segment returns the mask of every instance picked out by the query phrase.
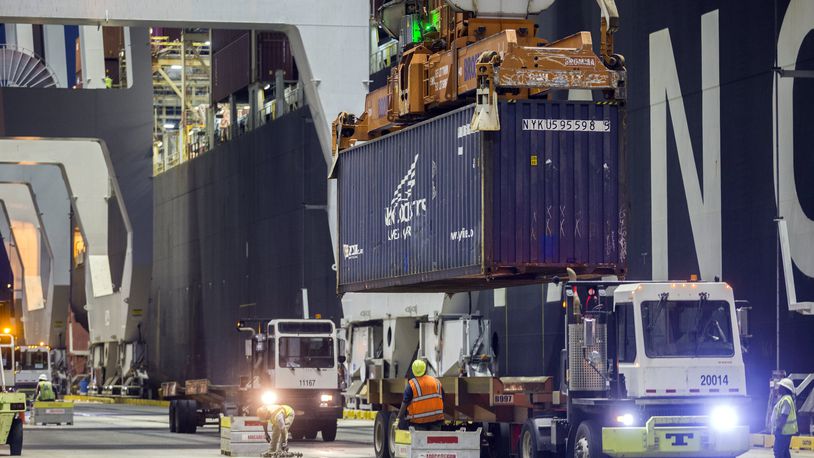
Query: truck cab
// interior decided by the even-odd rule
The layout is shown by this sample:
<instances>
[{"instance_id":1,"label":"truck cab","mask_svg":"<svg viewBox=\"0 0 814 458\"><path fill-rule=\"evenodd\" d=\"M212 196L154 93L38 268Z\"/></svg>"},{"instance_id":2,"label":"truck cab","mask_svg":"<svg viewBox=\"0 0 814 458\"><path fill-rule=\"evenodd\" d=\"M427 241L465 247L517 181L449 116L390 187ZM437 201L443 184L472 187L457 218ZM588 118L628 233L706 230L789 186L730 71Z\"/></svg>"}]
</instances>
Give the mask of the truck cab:
<instances>
[{"instance_id":1,"label":"truck cab","mask_svg":"<svg viewBox=\"0 0 814 458\"><path fill-rule=\"evenodd\" d=\"M291 431L293 437L313 439L319 431L324 441L334 441L336 434L337 421L342 415L342 399L340 391L338 346L335 325L331 320L312 320L278 319L268 322L265 340L265 373L262 398L263 403L286 403L295 409L295 421Z\"/></svg>"},{"instance_id":2,"label":"truck cab","mask_svg":"<svg viewBox=\"0 0 814 458\"><path fill-rule=\"evenodd\" d=\"M29 396L33 396L38 383L38 379L41 374L45 374L48 381L52 381L52 373L50 353L50 348L46 345L43 344L39 345L19 346L16 350L16 384L18 391L24 392Z\"/></svg>"},{"instance_id":3,"label":"truck cab","mask_svg":"<svg viewBox=\"0 0 814 458\"><path fill-rule=\"evenodd\" d=\"M614 293L614 306L618 325L619 371L624 376L628 398L643 399L666 397L684 397L699 398L728 396L746 398L745 372L732 289L724 283L684 283L647 283L619 286Z\"/></svg>"},{"instance_id":4,"label":"truck cab","mask_svg":"<svg viewBox=\"0 0 814 458\"><path fill-rule=\"evenodd\" d=\"M747 401L744 365L733 292L725 282L567 282L564 289L567 327L567 376L563 391L568 403L566 437L569 455L627 457L662 456L734 457L749 449L748 423L741 415Z\"/></svg>"}]
</instances>

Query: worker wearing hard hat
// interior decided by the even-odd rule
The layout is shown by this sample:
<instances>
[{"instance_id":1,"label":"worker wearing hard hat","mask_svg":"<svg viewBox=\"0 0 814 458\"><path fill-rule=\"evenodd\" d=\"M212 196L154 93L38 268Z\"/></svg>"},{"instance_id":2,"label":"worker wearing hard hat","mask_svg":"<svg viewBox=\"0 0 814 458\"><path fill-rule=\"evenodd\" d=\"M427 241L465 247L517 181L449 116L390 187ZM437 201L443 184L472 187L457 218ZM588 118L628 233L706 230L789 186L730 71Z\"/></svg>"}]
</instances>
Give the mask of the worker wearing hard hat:
<instances>
[{"instance_id":1,"label":"worker wearing hard hat","mask_svg":"<svg viewBox=\"0 0 814 458\"><path fill-rule=\"evenodd\" d=\"M53 389L52 383L48 380L46 374L41 374L38 379L38 382L35 393L34 398L35 401L55 401L56 399L55 393Z\"/></svg>"},{"instance_id":2,"label":"worker wearing hard hat","mask_svg":"<svg viewBox=\"0 0 814 458\"><path fill-rule=\"evenodd\" d=\"M775 457L781 457L790 458L789 448L792 436L798 433L798 429L795 400L795 388L792 380L785 378L777 382L776 388L778 392L779 398L772 411L771 420L771 426L775 439L773 450Z\"/></svg>"},{"instance_id":3,"label":"worker wearing hard hat","mask_svg":"<svg viewBox=\"0 0 814 458\"><path fill-rule=\"evenodd\" d=\"M294 409L287 405L279 404L261 406L257 411L257 417L263 421L263 427L266 441L270 444L269 453L274 453L282 451L288 451L288 433L293 423L295 415ZM272 430L271 436L267 428L270 423Z\"/></svg>"},{"instance_id":4,"label":"worker wearing hard hat","mask_svg":"<svg viewBox=\"0 0 814 458\"><path fill-rule=\"evenodd\" d=\"M405 389L402 403L398 414L399 428L403 426L404 415L406 410L409 425L419 430L439 430L444 421L443 392L440 380L426 373L427 366L425 361L418 359L413 362L411 367L413 377L409 379Z\"/></svg>"}]
</instances>

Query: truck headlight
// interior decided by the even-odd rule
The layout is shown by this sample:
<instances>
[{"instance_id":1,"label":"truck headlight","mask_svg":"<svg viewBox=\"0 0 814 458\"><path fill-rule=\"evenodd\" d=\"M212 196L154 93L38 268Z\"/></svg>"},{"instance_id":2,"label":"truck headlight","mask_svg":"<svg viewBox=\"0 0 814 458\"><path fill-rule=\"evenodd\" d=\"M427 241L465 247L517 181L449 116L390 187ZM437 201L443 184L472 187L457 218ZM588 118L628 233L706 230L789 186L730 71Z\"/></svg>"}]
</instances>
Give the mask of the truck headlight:
<instances>
[{"instance_id":1,"label":"truck headlight","mask_svg":"<svg viewBox=\"0 0 814 458\"><path fill-rule=\"evenodd\" d=\"M710 414L710 425L714 428L721 431L729 431L735 428L738 422L738 417L737 413L733 407L726 405L718 406L713 409Z\"/></svg>"},{"instance_id":2,"label":"truck headlight","mask_svg":"<svg viewBox=\"0 0 814 458\"><path fill-rule=\"evenodd\" d=\"M320 398L320 402L325 403L331 402L333 400L333 396L330 394L321 394Z\"/></svg>"},{"instance_id":3,"label":"truck headlight","mask_svg":"<svg viewBox=\"0 0 814 458\"><path fill-rule=\"evenodd\" d=\"M632 426L634 422L634 417L631 413L626 413L622 415L618 415L616 418L616 421L624 426Z\"/></svg>"},{"instance_id":4,"label":"truck headlight","mask_svg":"<svg viewBox=\"0 0 814 458\"><path fill-rule=\"evenodd\" d=\"M269 405L276 404L278 399L278 398L277 394L273 391L265 391L261 396L261 400L264 405Z\"/></svg>"}]
</instances>

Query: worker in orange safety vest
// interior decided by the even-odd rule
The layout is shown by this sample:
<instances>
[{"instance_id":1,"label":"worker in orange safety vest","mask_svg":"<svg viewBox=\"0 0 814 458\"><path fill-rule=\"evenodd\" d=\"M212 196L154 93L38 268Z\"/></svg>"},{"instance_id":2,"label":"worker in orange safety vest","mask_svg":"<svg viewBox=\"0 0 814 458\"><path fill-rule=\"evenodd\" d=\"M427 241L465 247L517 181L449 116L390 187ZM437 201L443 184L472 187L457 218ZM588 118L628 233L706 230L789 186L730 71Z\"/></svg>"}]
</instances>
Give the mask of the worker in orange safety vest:
<instances>
[{"instance_id":1,"label":"worker in orange safety vest","mask_svg":"<svg viewBox=\"0 0 814 458\"><path fill-rule=\"evenodd\" d=\"M404 429L405 410L407 412L406 419L411 427L421 430L439 430L444 423L443 391L439 380L431 375L426 374L427 365L425 361L419 359L412 362L412 378L408 380L404 393L403 400L398 415L400 429Z\"/></svg>"}]
</instances>

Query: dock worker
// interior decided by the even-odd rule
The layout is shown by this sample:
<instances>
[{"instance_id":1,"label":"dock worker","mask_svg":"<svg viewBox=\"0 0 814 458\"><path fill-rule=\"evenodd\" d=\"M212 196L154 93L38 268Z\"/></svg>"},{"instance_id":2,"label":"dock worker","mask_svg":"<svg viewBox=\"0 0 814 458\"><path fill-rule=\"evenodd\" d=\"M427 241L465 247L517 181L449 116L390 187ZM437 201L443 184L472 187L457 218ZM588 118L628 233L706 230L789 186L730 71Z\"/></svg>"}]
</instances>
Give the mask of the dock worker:
<instances>
[{"instance_id":1,"label":"dock worker","mask_svg":"<svg viewBox=\"0 0 814 458\"><path fill-rule=\"evenodd\" d=\"M56 399L52 384L47 378L46 374L41 374L38 379L38 383L36 389L34 399L36 401L55 401Z\"/></svg>"},{"instance_id":2,"label":"dock worker","mask_svg":"<svg viewBox=\"0 0 814 458\"><path fill-rule=\"evenodd\" d=\"M403 429L405 410L407 414L406 419L411 427L420 430L440 430L444 423L443 391L440 381L436 378L426 373L427 366L425 361L418 359L413 362L411 367L413 377L409 379L403 395L403 400L398 415L399 427Z\"/></svg>"},{"instance_id":3,"label":"dock worker","mask_svg":"<svg viewBox=\"0 0 814 458\"><path fill-rule=\"evenodd\" d=\"M788 378L784 378L777 383L777 389L779 397L772 411L771 420L771 426L775 439L773 450L775 457L790 458L790 453L789 449L792 436L798 433L798 429L795 400L795 388L792 380Z\"/></svg>"},{"instance_id":4,"label":"dock worker","mask_svg":"<svg viewBox=\"0 0 814 458\"><path fill-rule=\"evenodd\" d=\"M293 408L287 405L282 404L262 405L257 411L257 416L263 423L263 428L266 440L270 445L269 452L270 454L282 451L288 452L288 433L293 423L295 416L295 412ZM269 435L268 427L270 423L272 431Z\"/></svg>"}]
</instances>

